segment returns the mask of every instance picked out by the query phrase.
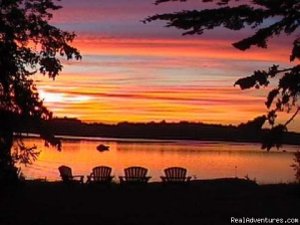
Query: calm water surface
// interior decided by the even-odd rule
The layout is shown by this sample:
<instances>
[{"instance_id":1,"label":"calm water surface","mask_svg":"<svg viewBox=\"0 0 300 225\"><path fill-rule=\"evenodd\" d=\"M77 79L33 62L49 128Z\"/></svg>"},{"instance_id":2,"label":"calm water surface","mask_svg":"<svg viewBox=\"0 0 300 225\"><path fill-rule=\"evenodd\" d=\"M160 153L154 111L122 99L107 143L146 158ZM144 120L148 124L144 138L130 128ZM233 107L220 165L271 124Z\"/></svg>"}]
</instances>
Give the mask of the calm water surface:
<instances>
[{"instance_id":1,"label":"calm water surface","mask_svg":"<svg viewBox=\"0 0 300 225\"><path fill-rule=\"evenodd\" d=\"M268 183L289 182L294 181L294 172L290 165L293 163L293 154L298 148L294 146L285 146L282 151L273 150L270 152L262 151L259 144L220 142L186 141L156 141L116 139L112 139L66 140L63 141L63 147L61 152L51 147L45 147L42 140L35 138L25 139L25 143L29 145L36 145L41 152L34 164L26 167L22 167L24 175L29 179L40 178L45 178L48 180L58 180L59 176L57 168L61 165L67 165L71 167L74 174L87 175L91 172L92 168L99 165L106 165L113 168L113 174L117 177L123 174L123 169L130 166L142 166L149 169L149 175L152 176L152 181L159 181L164 168L172 166L178 166L187 167L189 175L199 179L207 179L229 177L239 177L243 178L247 176L251 179L255 179L260 183ZM97 152L96 147L100 144L110 145L110 151L102 152Z\"/></svg>"}]
</instances>

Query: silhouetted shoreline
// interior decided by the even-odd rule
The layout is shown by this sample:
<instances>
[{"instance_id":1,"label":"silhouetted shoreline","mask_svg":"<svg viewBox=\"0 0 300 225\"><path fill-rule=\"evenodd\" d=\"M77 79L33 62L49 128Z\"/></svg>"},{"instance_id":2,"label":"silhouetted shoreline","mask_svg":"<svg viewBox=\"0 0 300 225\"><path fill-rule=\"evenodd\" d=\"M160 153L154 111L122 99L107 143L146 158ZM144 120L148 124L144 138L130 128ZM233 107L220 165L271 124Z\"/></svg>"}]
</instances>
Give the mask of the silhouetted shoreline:
<instances>
[{"instance_id":1,"label":"silhouetted shoreline","mask_svg":"<svg viewBox=\"0 0 300 225\"><path fill-rule=\"evenodd\" d=\"M61 118L56 118L42 124L50 131L54 134L60 136L69 136L78 137L82 139L92 137L110 138L133 139L156 140L186 140L209 141L243 142L257 143L261 143L266 131L259 128L251 121L245 124L241 124L237 126L229 125L222 125L186 122L170 123L164 121L160 122L138 123L123 122L114 125L99 123L86 123L77 119ZM283 144L300 145L300 133L288 132L283 135ZM22 132L36 133L37 128L35 128L32 124L28 123L19 130Z\"/></svg>"},{"instance_id":2,"label":"silhouetted shoreline","mask_svg":"<svg viewBox=\"0 0 300 225\"><path fill-rule=\"evenodd\" d=\"M0 187L0 224L15 225L54 225L78 225L89 224L122 225L189 225L210 224L215 225L230 224L231 217L239 218L243 217L258 218L295 218L300 219L300 188L298 184L284 184L258 185L254 182L249 180L233 178L210 180L194 180L187 186L164 186L160 182L152 183L142 186L122 186L114 183L110 186L92 185L68 185L58 182L27 181L22 184L11 187Z\"/></svg>"}]
</instances>

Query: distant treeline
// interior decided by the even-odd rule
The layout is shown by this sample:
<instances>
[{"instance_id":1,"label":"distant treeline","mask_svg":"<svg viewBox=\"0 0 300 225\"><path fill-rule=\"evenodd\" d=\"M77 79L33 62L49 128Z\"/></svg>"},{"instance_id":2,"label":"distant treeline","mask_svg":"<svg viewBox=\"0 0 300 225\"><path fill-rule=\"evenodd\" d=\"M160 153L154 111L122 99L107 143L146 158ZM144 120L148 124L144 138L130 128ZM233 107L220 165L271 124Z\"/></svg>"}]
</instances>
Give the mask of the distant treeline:
<instances>
[{"instance_id":1,"label":"distant treeline","mask_svg":"<svg viewBox=\"0 0 300 225\"><path fill-rule=\"evenodd\" d=\"M82 136L91 137L131 138L158 139L196 140L217 141L251 142L261 142L264 135L265 131L260 129L260 125L258 120L249 121L248 123L236 126L228 125L218 125L199 123L185 122L171 123L163 121L161 122L137 123L123 122L113 125L98 123L86 123L77 119L63 118L56 118L46 122L43 126L56 135ZM300 144L300 134L289 132L284 135L283 139L283 143L288 144ZM26 128L27 132L35 133L36 128L27 123Z\"/></svg>"}]
</instances>

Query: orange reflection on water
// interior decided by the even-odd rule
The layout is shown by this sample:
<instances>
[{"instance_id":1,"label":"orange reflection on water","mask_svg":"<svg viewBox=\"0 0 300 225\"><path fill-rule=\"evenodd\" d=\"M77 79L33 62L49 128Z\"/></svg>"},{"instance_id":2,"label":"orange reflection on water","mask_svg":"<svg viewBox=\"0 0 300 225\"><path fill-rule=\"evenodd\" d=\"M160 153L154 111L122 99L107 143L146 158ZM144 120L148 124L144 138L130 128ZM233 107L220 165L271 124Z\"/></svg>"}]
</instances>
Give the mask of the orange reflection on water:
<instances>
[{"instance_id":1,"label":"orange reflection on water","mask_svg":"<svg viewBox=\"0 0 300 225\"><path fill-rule=\"evenodd\" d=\"M149 175L152 176L152 181L158 181L164 168L172 166L178 166L187 167L189 175L199 179L206 179L228 177L243 177L247 176L261 183L289 182L294 180L294 173L291 167L293 156L292 152L296 150L291 147L286 147L287 152L263 152L258 144L242 144L219 142L199 142L183 141L161 142L142 142L135 140L128 141L120 140L93 141L85 140L63 141L63 151L59 153L56 149L44 147L43 141L36 139L27 139L25 143L32 144L36 144L41 151L39 158L33 165L27 167L23 167L23 172L27 178L45 178L48 180L58 180L59 176L57 168L61 165L67 165L72 168L74 174L88 175L94 166L105 165L112 167L116 182L118 176L123 174L123 169L130 166L143 166L149 169ZM99 152L95 149L100 142L110 146L110 151L104 152Z\"/></svg>"}]
</instances>

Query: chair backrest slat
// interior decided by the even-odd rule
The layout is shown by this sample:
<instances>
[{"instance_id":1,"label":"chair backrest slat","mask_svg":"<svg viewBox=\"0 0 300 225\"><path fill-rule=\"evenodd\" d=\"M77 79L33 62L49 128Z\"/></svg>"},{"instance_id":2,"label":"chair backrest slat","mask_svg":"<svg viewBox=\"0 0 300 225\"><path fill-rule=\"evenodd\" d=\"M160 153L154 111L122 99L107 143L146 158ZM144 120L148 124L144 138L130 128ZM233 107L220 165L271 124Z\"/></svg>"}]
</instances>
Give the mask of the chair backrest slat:
<instances>
[{"instance_id":1,"label":"chair backrest slat","mask_svg":"<svg viewBox=\"0 0 300 225\"><path fill-rule=\"evenodd\" d=\"M186 177L187 170L185 168L179 167L170 167L164 170L166 178L173 180L177 180L180 181L185 179Z\"/></svg>"},{"instance_id":2,"label":"chair backrest slat","mask_svg":"<svg viewBox=\"0 0 300 225\"><path fill-rule=\"evenodd\" d=\"M72 171L70 167L66 166L62 165L64 166L61 166L58 168L60 173L60 175L63 181L67 181L72 180L73 176L72 175Z\"/></svg>"},{"instance_id":3,"label":"chair backrest slat","mask_svg":"<svg viewBox=\"0 0 300 225\"><path fill-rule=\"evenodd\" d=\"M137 178L146 177L146 175L148 170L146 168L140 167L134 166L136 167L129 167L125 169L124 168L125 177Z\"/></svg>"},{"instance_id":4,"label":"chair backrest slat","mask_svg":"<svg viewBox=\"0 0 300 225\"><path fill-rule=\"evenodd\" d=\"M105 179L110 178L111 174L112 168L105 166L99 166L94 168L93 169L93 173L92 171L95 180L101 180Z\"/></svg>"}]
</instances>

